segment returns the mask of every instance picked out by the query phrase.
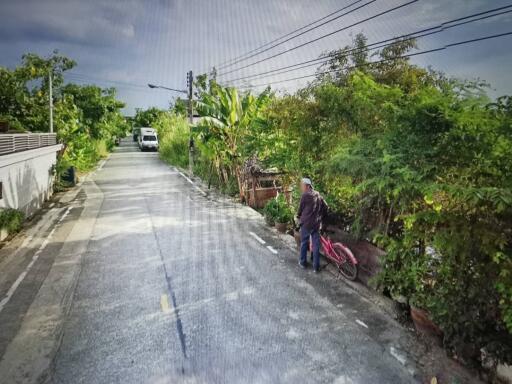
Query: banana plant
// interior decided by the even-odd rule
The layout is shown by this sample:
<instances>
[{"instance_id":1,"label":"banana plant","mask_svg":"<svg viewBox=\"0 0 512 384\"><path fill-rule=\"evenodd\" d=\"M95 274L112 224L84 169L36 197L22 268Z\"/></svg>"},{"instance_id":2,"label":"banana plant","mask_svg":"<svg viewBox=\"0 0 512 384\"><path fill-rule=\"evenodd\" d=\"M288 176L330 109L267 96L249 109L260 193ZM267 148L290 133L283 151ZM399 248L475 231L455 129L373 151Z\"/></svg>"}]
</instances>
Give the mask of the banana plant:
<instances>
[{"instance_id":1,"label":"banana plant","mask_svg":"<svg viewBox=\"0 0 512 384\"><path fill-rule=\"evenodd\" d=\"M261 111L266 106L269 99L269 91L267 90L256 96L249 93L240 94L236 88L223 87L212 81L208 90L201 93L196 104L196 109L201 117L200 121L193 129L203 152L213 163L221 180L227 182L228 176L236 176L240 193L242 194L242 180L241 169L243 162L241 151L241 141L256 122Z\"/></svg>"}]
</instances>

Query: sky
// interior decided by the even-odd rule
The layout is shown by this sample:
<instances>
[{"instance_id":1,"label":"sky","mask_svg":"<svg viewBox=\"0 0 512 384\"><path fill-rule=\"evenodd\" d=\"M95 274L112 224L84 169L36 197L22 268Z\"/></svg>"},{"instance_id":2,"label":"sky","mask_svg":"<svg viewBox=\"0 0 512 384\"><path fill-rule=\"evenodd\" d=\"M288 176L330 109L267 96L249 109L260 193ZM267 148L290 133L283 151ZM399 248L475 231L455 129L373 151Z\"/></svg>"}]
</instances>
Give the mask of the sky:
<instances>
[{"instance_id":1,"label":"sky","mask_svg":"<svg viewBox=\"0 0 512 384\"><path fill-rule=\"evenodd\" d=\"M216 65L221 82L313 59L323 52L339 48L350 43L356 33L363 32L371 43L432 27L453 19L508 5L506 0L420 0L397 10L351 27L351 25L411 0L362 0L345 11L364 5L359 9L252 58L225 68L219 65L248 52L354 2L355 0L205 0L0 0L0 66L12 68L20 63L22 54L29 52L47 56L55 49L76 61L78 65L65 76L67 82L90 83L105 87L116 87L120 99L126 102L125 114L132 115L135 108L168 107L171 100L180 94L146 87L150 83L181 89L186 89L186 74L190 69L196 74L207 72ZM440 70L451 76L466 79L483 79L491 83L491 96L512 94L512 76L510 69L512 62L512 35L455 47L431 54L416 56L412 60L419 65ZM419 51L446 46L451 43L512 31L512 12L455 28L418 40ZM268 83L313 74L316 68L305 68L284 74L265 77L251 81L257 91ZM349 28L274 58L222 76L223 72L246 65L345 27ZM292 92L307 83L310 78L273 84L272 87L282 92ZM243 85L242 80L230 84Z\"/></svg>"}]
</instances>

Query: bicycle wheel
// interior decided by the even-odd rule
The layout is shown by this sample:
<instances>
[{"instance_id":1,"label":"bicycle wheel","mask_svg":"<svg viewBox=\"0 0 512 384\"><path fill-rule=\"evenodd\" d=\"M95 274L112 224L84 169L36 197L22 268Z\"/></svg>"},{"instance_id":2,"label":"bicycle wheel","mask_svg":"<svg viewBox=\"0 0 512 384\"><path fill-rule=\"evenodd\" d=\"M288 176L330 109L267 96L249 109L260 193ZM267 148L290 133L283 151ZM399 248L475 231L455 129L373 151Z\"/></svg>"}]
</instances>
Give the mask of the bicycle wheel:
<instances>
[{"instance_id":1,"label":"bicycle wheel","mask_svg":"<svg viewBox=\"0 0 512 384\"><path fill-rule=\"evenodd\" d=\"M347 279L352 281L356 280L358 273L358 267L355 262L354 264L353 255L349 255L345 249L341 244L335 243L333 246L333 250L345 261L337 265L338 269L341 274Z\"/></svg>"}]
</instances>

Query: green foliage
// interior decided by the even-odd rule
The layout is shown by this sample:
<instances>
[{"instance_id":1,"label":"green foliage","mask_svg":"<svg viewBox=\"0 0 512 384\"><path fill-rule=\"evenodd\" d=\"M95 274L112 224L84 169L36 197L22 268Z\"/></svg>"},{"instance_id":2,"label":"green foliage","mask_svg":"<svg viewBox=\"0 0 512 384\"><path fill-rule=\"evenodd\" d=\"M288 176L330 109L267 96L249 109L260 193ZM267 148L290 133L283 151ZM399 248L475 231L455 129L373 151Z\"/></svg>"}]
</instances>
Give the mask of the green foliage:
<instances>
[{"instance_id":1,"label":"green foliage","mask_svg":"<svg viewBox=\"0 0 512 384\"><path fill-rule=\"evenodd\" d=\"M54 192L60 192L70 187L70 183L64 180L65 176L67 176L70 166L71 168L71 163L66 159L60 155L57 160L55 167L53 168L54 182Z\"/></svg>"},{"instance_id":2,"label":"green foliage","mask_svg":"<svg viewBox=\"0 0 512 384\"><path fill-rule=\"evenodd\" d=\"M140 109L136 109L136 114L134 118L134 127L153 127L153 125L165 111L162 110L155 107L152 107L145 110Z\"/></svg>"},{"instance_id":3,"label":"green foliage","mask_svg":"<svg viewBox=\"0 0 512 384\"><path fill-rule=\"evenodd\" d=\"M242 141L257 122L260 113L268 101L268 93L264 92L257 97L249 93L240 95L235 88L225 88L211 80L209 87L199 94L199 99L196 104L196 108L201 117L201 121L194 129L197 145L203 156L210 161L217 173L219 179L226 185L230 184L230 179L234 177L238 184L238 190L241 191L241 167L243 163L242 155L243 151Z\"/></svg>"},{"instance_id":4,"label":"green foliage","mask_svg":"<svg viewBox=\"0 0 512 384\"><path fill-rule=\"evenodd\" d=\"M7 119L12 126L33 132L46 132L49 128L49 113L48 109L49 95L49 87L48 76L52 73L55 96L59 95L59 88L63 83L63 72L73 68L76 64L71 60L55 52L50 58L44 59L34 54L23 54L21 65L13 70L0 67L0 110L0 115Z\"/></svg>"},{"instance_id":5,"label":"green foliage","mask_svg":"<svg viewBox=\"0 0 512 384\"><path fill-rule=\"evenodd\" d=\"M188 151L190 131L188 122L186 118L173 112L167 112L160 114L156 121L152 122L152 127L156 129L159 137L159 147L160 157L168 163L182 167L187 167L189 159Z\"/></svg>"},{"instance_id":6,"label":"green foliage","mask_svg":"<svg viewBox=\"0 0 512 384\"><path fill-rule=\"evenodd\" d=\"M79 170L83 171L91 169L99 159L105 157L112 148L116 137L124 137L129 126L120 111L124 105L115 98L115 89L104 89L94 86L82 86L70 84L63 88L63 98L55 104L55 125L59 141L65 144L65 150L62 155L68 162Z\"/></svg>"},{"instance_id":7,"label":"green foliage","mask_svg":"<svg viewBox=\"0 0 512 384\"><path fill-rule=\"evenodd\" d=\"M64 144L65 150L60 154L64 161L80 170L90 170L99 158L103 157L112 147L116 137L124 137L128 128L127 122L120 112L124 105L116 99L115 89L104 89L94 86L83 86L72 84L64 85L63 72L73 68L76 63L56 52L47 60L33 54L24 55L20 66L12 70L0 67L0 120L8 121L10 127L21 131L44 132L49 130L49 113L48 109L49 95L48 75L52 72L54 95L54 126L59 142Z\"/></svg>"},{"instance_id":8,"label":"green foliage","mask_svg":"<svg viewBox=\"0 0 512 384\"><path fill-rule=\"evenodd\" d=\"M270 225L274 225L276 216L277 216L278 210L278 203L276 199L272 199L267 202L267 203L263 209L263 214L267 223Z\"/></svg>"},{"instance_id":9,"label":"green foliage","mask_svg":"<svg viewBox=\"0 0 512 384\"><path fill-rule=\"evenodd\" d=\"M171 109L175 114L186 117L188 114L188 101L179 97L175 100L174 104L171 104Z\"/></svg>"},{"instance_id":10,"label":"green foliage","mask_svg":"<svg viewBox=\"0 0 512 384\"><path fill-rule=\"evenodd\" d=\"M24 214L20 211L15 209L9 208L7 209L2 209L0 212L0 228L6 230L8 234L11 234L19 232L21 230L24 219Z\"/></svg>"},{"instance_id":11,"label":"green foliage","mask_svg":"<svg viewBox=\"0 0 512 384\"><path fill-rule=\"evenodd\" d=\"M510 291L505 287L510 287L510 246L512 202L511 187L512 157L501 148L511 145L512 132L502 127L506 112L490 110L487 99L470 84L450 83L441 88L425 85L414 94L401 92L402 87L381 84L362 74L354 73L347 80L346 86L340 89L348 132L325 164L329 178L344 192L337 207L348 207L348 214L353 217L353 229L363 237L374 237L388 251L380 283L396 294L405 295L418 306L429 310L433 318L444 331L446 347L459 356L475 362L482 347L494 352L501 359L511 361L511 351L495 340L510 341ZM435 255L428 253L427 249L435 249Z\"/></svg>"},{"instance_id":12,"label":"green foliage","mask_svg":"<svg viewBox=\"0 0 512 384\"><path fill-rule=\"evenodd\" d=\"M274 223L289 223L293 218L293 214L291 209L283 194L279 194L277 197L272 199L268 201L263 210L263 212L267 222L272 225Z\"/></svg>"},{"instance_id":13,"label":"green foliage","mask_svg":"<svg viewBox=\"0 0 512 384\"><path fill-rule=\"evenodd\" d=\"M120 112L124 104L116 99L116 92L114 88L102 89L96 86L81 86L73 84L68 84L63 88L62 93L67 96L72 96L73 101L80 112L80 121L83 125L83 128L91 138L95 140L102 139L108 141L112 141L115 136L124 137L128 127Z\"/></svg>"}]
</instances>

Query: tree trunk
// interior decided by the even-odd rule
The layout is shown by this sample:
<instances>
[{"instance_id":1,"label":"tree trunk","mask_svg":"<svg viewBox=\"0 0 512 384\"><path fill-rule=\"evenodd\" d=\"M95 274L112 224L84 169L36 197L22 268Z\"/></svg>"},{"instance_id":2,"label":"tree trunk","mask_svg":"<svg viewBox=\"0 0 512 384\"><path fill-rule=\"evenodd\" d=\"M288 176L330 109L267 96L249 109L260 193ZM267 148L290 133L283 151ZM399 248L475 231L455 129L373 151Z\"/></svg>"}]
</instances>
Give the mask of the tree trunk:
<instances>
[{"instance_id":1,"label":"tree trunk","mask_svg":"<svg viewBox=\"0 0 512 384\"><path fill-rule=\"evenodd\" d=\"M386 221L385 234L387 237L389 230L390 223L393 213L394 205L395 201L393 200L390 205L388 216Z\"/></svg>"},{"instance_id":2,"label":"tree trunk","mask_svg":"<svg viewBox=\"0 0 512 384\"><path fill-rule=\"evenodd\" d=\"M243 185L242 174L241 169L239 165L235 165L234 169L235 177L237 178L237 182L238 184L240 201L243 201L244 196L243 193Z\"/></svg>"},{"instance_id":3,"label":"tree trunk","mask_svg":"<svg viewBox=\"0 0 512 384\"><path fill-rule=\"evenodd\" d=\"M211 184L213 173L214 162L211 162L210 167L208 181L208 190L210 190L211 186Z\"/></svg>"}]
</instances>

